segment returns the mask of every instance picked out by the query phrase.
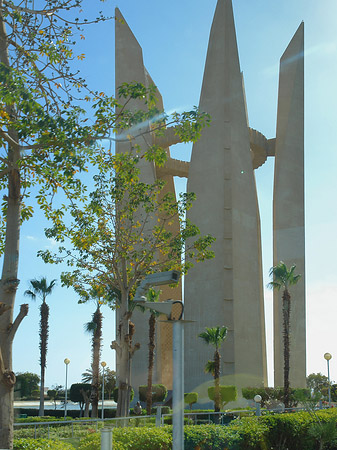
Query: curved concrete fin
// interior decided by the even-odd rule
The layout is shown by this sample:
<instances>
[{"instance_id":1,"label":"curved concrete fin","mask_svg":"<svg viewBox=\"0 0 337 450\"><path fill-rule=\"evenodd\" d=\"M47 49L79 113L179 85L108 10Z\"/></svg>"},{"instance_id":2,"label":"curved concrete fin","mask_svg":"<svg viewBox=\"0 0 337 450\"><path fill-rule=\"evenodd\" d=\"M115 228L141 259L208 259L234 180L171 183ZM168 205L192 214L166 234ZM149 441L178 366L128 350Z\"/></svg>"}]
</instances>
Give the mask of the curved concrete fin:
<instances>
[{"instance_id":1,"label":"curved concrete fin","mask_svg":"<svg viewBox=\"0 0 337 450\"><path fill-rule=\"evenodd\" d=\"M187 391L192 391L208 379L199 369L212 357L210 349L196 341L195 337L207 327L224 325L228 327L228 335L222 347L223 374L232 377L232 384L241 383L245 385L262 385L266 380L266 367L260 242L256 192L250 147L242 79L239 61L232 5L231 0L218 0L210 35L199 107L212 116L211 126L203 130L201 139L194 144L189 171L188 190L195 193L197 198L188 214L188 218L197 225L203 234L210 234L216 238L214 246L215 258L194 267L185 278L185 317L196 321L185 329L185 348L191 349L185 357L185 380Z\"/></svg>"},{"instance_id":2,"label":"curved concrete fin","mask_svg":"<svg viewBox=\"0 0 337 450\"><path fill-rule=\"evenodd\" d=\"M284 261L288 268L296 263L297 272L303 275L297 286L291 286L291 294L295 300L292 304L291 327L290 378L291 387L305 387L306 365L305 287L305 239L304 216L304 23L302 22L281 58L280 63L279 89L275 154L274 199L273 211L274 231L274 266L280 261ZM274 292L274 352L275 386L283 385L283 349L281 296Z\"/></svg>"}]
</instances>

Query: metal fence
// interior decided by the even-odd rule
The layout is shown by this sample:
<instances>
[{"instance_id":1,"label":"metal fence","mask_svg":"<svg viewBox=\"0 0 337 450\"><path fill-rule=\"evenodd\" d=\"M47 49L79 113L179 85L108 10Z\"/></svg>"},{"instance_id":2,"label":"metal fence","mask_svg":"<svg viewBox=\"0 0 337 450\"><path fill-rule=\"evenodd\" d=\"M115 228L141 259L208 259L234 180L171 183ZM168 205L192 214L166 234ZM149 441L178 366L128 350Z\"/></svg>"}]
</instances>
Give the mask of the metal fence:
<instances>
[{"instance_id":1,"label":"metal fence","mask_svg":"<svg viewBox=\"0 0 337 450\"><path fill-rule=\"evenodd\" d=\"M97 432L103 428L124 427L141 427L149 425L149 424L159 426L172 423L172 414L160 414L160 408L157 416L136 416L121 418L91 419L64 420L45 422L23 422L14 424L15 437L38 438L52 438L55 432L59 438L71 438L84 436L90 433ZM257 415L257 410L254 409L223 412L193 412L192 410L184 413L184 421L186 425L190 424L192 425L211 424L228 425L231 421L244 417ZM291 413L306 409L304 408L291 408L285 409L280 408L276 409L260 409L261 415L265 415L279 413Z\"/></svg>"}]
</instances>

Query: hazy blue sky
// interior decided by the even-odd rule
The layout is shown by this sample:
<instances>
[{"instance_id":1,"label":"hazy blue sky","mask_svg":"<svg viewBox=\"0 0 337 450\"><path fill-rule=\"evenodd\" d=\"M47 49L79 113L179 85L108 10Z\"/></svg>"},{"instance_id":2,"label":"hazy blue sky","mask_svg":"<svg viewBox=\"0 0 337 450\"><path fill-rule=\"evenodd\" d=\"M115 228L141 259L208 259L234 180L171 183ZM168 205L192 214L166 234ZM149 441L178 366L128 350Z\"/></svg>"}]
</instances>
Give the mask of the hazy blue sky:
<instances>
[{"instance_id":1,"label":"hazy blue sky","mask_svg":"<svg viewBox=\"0 0 337 450\"><path fill-rule=\"evenodd\" d=\"M335 233L337 221L336 212L336 117L337 33L336 29L337 3L333 0L283 0L279 2L268 0L233 0L241 67L244 77L250 125L270 138L275 137L279 59L303 19L305 23L305 126L307 305L307 372L327 372L323 353L329 351L333 356L331 363L331 378L337 380L337 373L336 306L337 281L335 264L337 251ZM142 47L146 67L160 90L167 111L190 109L198 104L210 28L217 0L173 0L169 2L125 0L116 4L110 0L101 5L108 14L113 15L114 7L118 6ZM83 324L90 319L95 305L77 305L77 298L71 290L61 289L60 282L49 300L50 308L50 332L46 379L46 386L64 383L64 357L71 359L69 370L69 383L80 381L80 374L90 366L90 339L83 331ZM94 89L114 93L114 20L91 28L86 33L86 40L81 42L86 57L79 67ZM22 294L28 287L28 279L46 275L50 280L59 277L60 268L44 265L36 256L36 251L54 245L43 236L44 220L38 215L29 223L24 225L22 231L19 277L21 282L17 298L17 306L26 301ZM31 303L29 314L18 331L14 347L14 370L39 372L38 325L39 319L38 304ZM272 262L271 237L273 162L269 161L256 171L261 211L263 245L264 285L268 282L268 272ZM114 368L114 352L108 347L114 336L114 315L108 308L103 308L105 319L103 357L109 367ZM272 370L271 346L272 314L271 292L267 291L265 297L269 363L269 374ZM173 157L189 160L190 146L178 146L170 149ZM84 4L84 13L95 13L94 6L99 3L87 0ZM184 182L178 181L178 189L184 189Z\"/></svg>"}]
</instances>

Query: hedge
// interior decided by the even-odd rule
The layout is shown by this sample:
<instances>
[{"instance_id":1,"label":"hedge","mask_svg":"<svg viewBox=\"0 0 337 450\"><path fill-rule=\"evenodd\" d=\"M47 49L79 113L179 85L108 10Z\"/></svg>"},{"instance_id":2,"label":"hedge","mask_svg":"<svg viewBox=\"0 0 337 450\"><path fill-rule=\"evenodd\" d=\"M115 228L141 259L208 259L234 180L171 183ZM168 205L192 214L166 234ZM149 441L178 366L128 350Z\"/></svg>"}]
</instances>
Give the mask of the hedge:
<instances>
[{"instance_id":1,"label":"hedge","mask_svg":"<svg viewBox=\"0 0 337 450\"><path fill-rule=\"evenodd\" d=\"M162 384L153 384L152 387L152 403L158 403L162 402L166 399L167 395L168 392L166 387ZM147 398L147 390L148 386L146 385L142 385L140 386L139 387L139 398L141 402L146 402Z\"/></svg>"},{"instance_id":2,"label":"hedge","mask_svg":"<svg viewBox=\"0 0 337 450\"><path fill-rule=\"evenodd\" d=\"M237 390L236 386L232 385L220 385L220 393L221 401L222 405L226 404L237 399ZM212 386L208 388L208 396L213 402L215 399L215 386Z\"/></svg>"},{"instance_id":3,"label":"hedge","mask_svg":"<svg viewBox=\"0 0 337 450\"><path fill-rule=\"evenodd\" d=\"M74 450L74 447L70 444L60 441L45 439L15 439L14 442L13 450Z\"/></svg>"},{"instance_id":4,"label":"hedge","mask_svg":"<svg viewBox=\"0 0 337 450\"><path fill-rule=\"evenodd\" d=\"M337 412L329 410L313 413L303 412L291 414L278 414L259 417L250 417L234 420L228 426L210 425L184 426L185 444L185 450L221 450L225 448L229 450L256 450L276 448L288 448L292 450L315 450L320 447L322 439L326 450L337 450L337 432L336 428L337 418ZM172 448L172 427L167 425L160 428L151 428L147 427L137 428L117 428L113 430L113 448L117 450L168 450ZM81 440L79 450L100 450L100 434L94 434Z\"/></svg>"}]
</instances>

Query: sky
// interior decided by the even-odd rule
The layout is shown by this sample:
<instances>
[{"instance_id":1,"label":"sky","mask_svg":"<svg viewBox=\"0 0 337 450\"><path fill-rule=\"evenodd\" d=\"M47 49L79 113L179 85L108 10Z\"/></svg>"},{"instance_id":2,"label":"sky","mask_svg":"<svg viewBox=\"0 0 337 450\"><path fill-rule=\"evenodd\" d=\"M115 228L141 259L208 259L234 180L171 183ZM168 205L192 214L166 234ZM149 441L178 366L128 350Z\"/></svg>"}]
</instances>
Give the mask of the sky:
<instances>
[{"instance_id":1,"label":"sky","mask_svg":"<svg viewBox=\"0 0 337 450\"><path fill-rule=\"evenodd\" d=\"M327 373L324 352L330 352L333 356L330 363L331 379L337 381L337 356L336 321L337 279L335 265L337 246L335 232L337 225L336 200L337 135L336 116L337 33L335 23L337 4L334 0L282 0L233 0L233 4L241 68L244 77L250 126L258 130L268 138L275 138L279 59L302 20L305 24L305 152L306 246L307 342L307 373L318 372ZM107 15L114 15L114 7L118 6L142 47L145 65L162 94L165 108L168 112L188 110L198 104L210 29L217 0L195 0L147 1L122 0L117 4L111 0L101 4L97 1L84 0L82 14L94 16L96 7L104 8ZM95 308L95 304L78 305L75 293L70 289L62 288L59 281L48 301L50 308L50 331L47 360L46 387L65 383L65 357L70 359L68 376L69 384L81 381L81 373L90 367L91 354L90 337L84 333L84 323L89 321ZM14 344L13 359L15 372L31 371L39 374L39 302L33 303L23 295L30 279L46 276L48 280L58 279L62 268L44 264L36 255L38 250L56 246L44 236L45 221L38 212L33 219L22 227L19 273L20 284L17 295L16 313L21 303L30 302L30 311L18 330ZM114 94L114 20L91 27L85 33L86 39L81 42L80 53L87 55L78 67L93 89ZM272 211L273 161L269 158L266 164L255 171L258 188L262 228L264 286L269 282L268 272L272 264ZM103 358L111 369L115 367L115 354L109 347L115 333L114 314L108 307L103 307ZM265 295L269 383L272 386L272 292L266 289ZM172 157L189 161L191 145L180 145L171 148ZM184 190L184 180L177 180L177 190Z\"/></svg>"}]
</instances>

